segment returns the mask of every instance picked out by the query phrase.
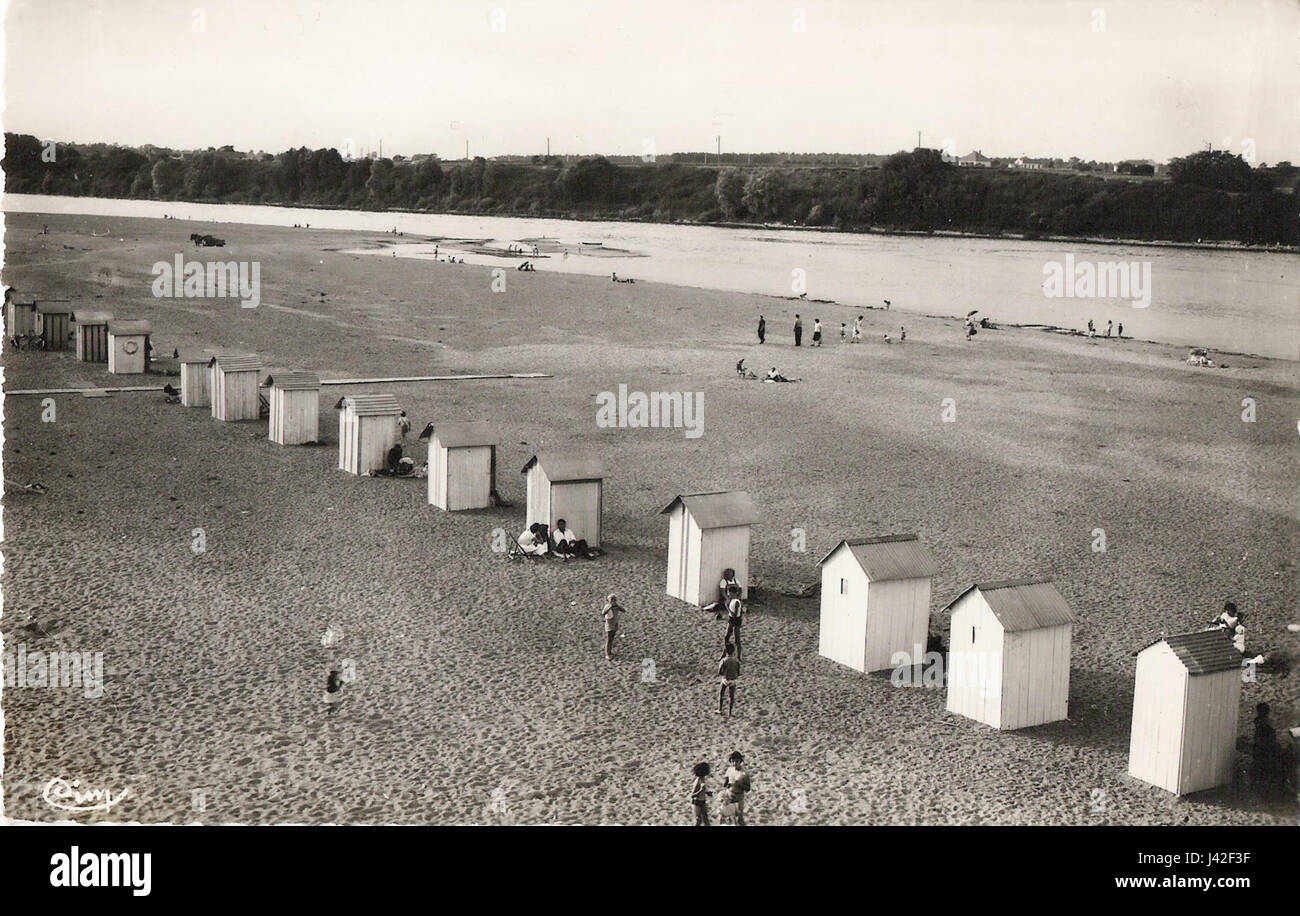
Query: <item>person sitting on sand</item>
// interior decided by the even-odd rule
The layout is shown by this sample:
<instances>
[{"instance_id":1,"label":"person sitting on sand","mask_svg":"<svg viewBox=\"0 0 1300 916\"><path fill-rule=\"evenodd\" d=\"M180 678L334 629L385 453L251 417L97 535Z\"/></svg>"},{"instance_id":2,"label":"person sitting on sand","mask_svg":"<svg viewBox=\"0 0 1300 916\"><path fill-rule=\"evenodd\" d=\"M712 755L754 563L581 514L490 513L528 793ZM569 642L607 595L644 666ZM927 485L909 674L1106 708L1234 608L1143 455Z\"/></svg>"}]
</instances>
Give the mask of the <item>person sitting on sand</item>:
<instances>
[{"instance_id":1,"label":"person sitting on sand","mask_svg":"<svg viewBox=\"0 0 1300 916\"><path fill-rule=\"evenodd\" d=\"M742 593L742 588L736 577L735 568L724 568L719 583L717 599L702 608L706 612L710 611L714 612L717 619L721 619L723 613L729 600L740 597Z\"/></svg>"},{"instance_id":2,"label":"person sitting on sand","mask_svg":"<svg viewBox=\"0 0 1300 916\"><path fill-rule=\"evenodd\" d=\"M771 383L782 383L798 381L797 379L791 379L784 376L778 371L776 367L772 367L765 377L763 381Z\"/></svg>"},{"instance_id":3,"label":"person sitting on sand","mask_svg":"<svg viewBox=\"0 0 1300 916\"><path fill-rule=\"evenodd\" d=\"M690 796L695 818L695 826L709 826L708 803L708 796L713 795L712 791L708 790L706 781L711 772L711 766L706 762L700 762L695 765L692 770L694 778Z\"/></svg>"},{"instance_id":4,"label":"person sitting on sand","mask_svg":"<svg viewBox=\"0 0 1300 916\"><path fill-rule=\"evenodd\" d=\"M548 551L548 545L544 530L545 526L539 523L534 523L518 537L518 543L524 553L536 556L544 556Z\"/></svg>"},{"instance_id":5,"label":"person sitting on sand","mask_svg":"<svg viewBox=\"0 0 1300 916\"><path fill-rule=\"evenodd\" d=\"M386 468L389 474L396 476L400 468L403 456L402 446L400 442L394 444L389 450L386 457Z\"/></svg>"},{"instance_id":6,"label":"person sitting on sand","mask_svg":"<svg viewBox=\"0 0 1300 916\"><path fill-rule=\"evenodd\" d=\"M742 358L736 365L736 372L739 378L747 380L758 379L757 375L744 366L745 360Z\"/></svg>"},{"instance_id":7,"label":"person sitting on sand","mask_svg":"<svg viewBox=\"0 0 1300 916\"><path fill-rule=\"evenodd\" d=\"M567 528L567 523L565 519L557 519L556 528L552 534L553 552L558 556L565 560L575 557L591 558L592 553L591 549L586 541L577 537L573 531Z\"/></svg>"}]
</instances>

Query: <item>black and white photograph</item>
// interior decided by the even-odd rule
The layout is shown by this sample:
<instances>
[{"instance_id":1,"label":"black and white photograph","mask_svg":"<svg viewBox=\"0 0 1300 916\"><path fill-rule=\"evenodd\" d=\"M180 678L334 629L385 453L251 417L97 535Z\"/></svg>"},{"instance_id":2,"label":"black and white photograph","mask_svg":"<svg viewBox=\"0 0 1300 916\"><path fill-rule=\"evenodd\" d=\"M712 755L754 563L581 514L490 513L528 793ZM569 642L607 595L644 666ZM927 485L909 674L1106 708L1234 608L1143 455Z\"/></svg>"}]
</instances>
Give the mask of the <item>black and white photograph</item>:
<instances>
[{"instance_id":1,"label":"black and white photograph","mask_svg":"<svg viewBox=\"0 0 1300 916\"><path fill-rule=\"evenodd\" d=\"M1295 827L1300 818L1300 16L1296 0L374 0L8 0L3 11L3 758L0 820L18 825L387 826ZM1171 842L1158 880L1234 882L1233 851ZM54 888L110 881L92 854L66 850L47 870Z\"/></svg>"}]
</instances>

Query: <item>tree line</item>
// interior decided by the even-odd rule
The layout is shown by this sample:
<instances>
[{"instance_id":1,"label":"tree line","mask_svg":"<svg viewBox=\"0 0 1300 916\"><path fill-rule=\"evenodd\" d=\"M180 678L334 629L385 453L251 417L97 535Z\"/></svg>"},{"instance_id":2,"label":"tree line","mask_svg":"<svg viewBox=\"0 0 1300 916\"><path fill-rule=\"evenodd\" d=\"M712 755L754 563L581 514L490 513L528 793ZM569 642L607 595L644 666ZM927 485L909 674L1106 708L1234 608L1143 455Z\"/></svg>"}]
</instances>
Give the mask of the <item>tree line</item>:
<instances>
[{"instance_id":1,"label":"tree line","mask_svg":"<svg viewBox=\"0 0 1300 916\"><path fill-rule=\"evenodd\" d=\"M1170 162L1168 180L956 167L935 150L921 149L887 156L878 167L704 167L669 161L617 165L601 155L571 161L507 162L477 158L452 164L433 157L345 159L336 149L300 149L250 156L227 147L182 153L157 147L130 148L103 144L47 144L32 136L7 133L3 165L7 190L19 193L410 211L706 223L765 223L850 230L957 231L984 234L1049 235L1177 241L1227 241L1261 245L1300 243L1300 209L1296 195L1276 187L1295 180L1296 169L1288 163L1256 169L1240 157L1221 151L1202 151Z\"/></svg>"}]
</instances>

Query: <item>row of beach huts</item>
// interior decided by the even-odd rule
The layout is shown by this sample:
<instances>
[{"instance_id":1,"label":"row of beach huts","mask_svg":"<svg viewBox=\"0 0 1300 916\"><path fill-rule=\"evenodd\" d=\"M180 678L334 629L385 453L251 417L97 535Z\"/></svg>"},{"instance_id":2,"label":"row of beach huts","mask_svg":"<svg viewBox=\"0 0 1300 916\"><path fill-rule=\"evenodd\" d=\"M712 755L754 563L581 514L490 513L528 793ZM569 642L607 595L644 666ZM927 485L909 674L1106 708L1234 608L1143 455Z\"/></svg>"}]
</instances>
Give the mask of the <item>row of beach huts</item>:
<instances>
[{"instance_id":1,"label":"row of beach huts","mask_svg":"<svg viewBox=\"0 0 1300 916\"><path fill-rule=\"evenodd\" d=\"M947 710L1001 730L1025 728L1067 719L1074 612L1050 581L1026 579L973 584L945 606L951 621L946 677ZM1180 795L1228 783L1233 779L1241 683L1241 656L1221 630L1161 637L1137 653L1129 764L1130 775ZM820 655L860 672L896 671L902 658L921 666L929 636L931 584L940 567L915 534L843 540L821 559ZM177 350L183 406L207 409L221 421L259 420L265 387L270 441L285 446L319 442L319 377L306 371L264 373L257 355L212 348ZM758 510L745 491L679 494L660 512L669 516L667 594L699 608L713 601L724 570L731 569L748 598L750 530L759 520ZM74 339L77 360L107 362L110 373L144 373L151 329L146 321L116 321L107 312L78 310L65 303L25 305L9 301L8 334L41 333L53 351ZM596 548L602 542L604 463L593 455L554 452L534 454L523 468L527 486L527 525L565 520L570 530ZM491 424L476 421L433 424L424 432L428 439L428 503L448 512L488 508L495 488L497 436ZM338 468L361 476L384 468L389 449L400 440L400 406L391 394L351 394L338 399Z\"/></svg>"}]
</instances>

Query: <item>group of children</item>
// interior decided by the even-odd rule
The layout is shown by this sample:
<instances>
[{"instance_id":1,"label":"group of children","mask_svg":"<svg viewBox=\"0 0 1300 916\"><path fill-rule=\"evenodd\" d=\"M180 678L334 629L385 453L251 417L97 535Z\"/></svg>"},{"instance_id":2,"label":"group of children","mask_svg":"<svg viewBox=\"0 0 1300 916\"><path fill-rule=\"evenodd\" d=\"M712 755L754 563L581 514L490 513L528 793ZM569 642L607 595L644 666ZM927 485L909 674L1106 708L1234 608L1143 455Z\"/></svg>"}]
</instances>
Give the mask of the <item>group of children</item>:
<instances>
[{"instance_id":1,"label":"group of children","mask_svg":"<svg viewBox=\"0 0 1300 916\"><path fill-rule=\"evenodd\" d=\"M721 823L744 827L744 796L752 788L752 780L744 768L744 759L738 750L728 756L728 767L724 775L720 812L723 819ZM690 798L695 816L695 826L709 826L710 822L708 800L714 793L708 788L707 781L712 771L710 763L701 761L693 767L694 778Z\"/></svg>"}]
</instances>

